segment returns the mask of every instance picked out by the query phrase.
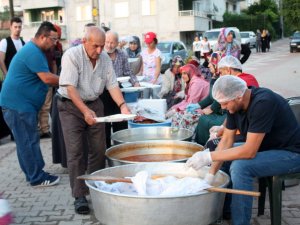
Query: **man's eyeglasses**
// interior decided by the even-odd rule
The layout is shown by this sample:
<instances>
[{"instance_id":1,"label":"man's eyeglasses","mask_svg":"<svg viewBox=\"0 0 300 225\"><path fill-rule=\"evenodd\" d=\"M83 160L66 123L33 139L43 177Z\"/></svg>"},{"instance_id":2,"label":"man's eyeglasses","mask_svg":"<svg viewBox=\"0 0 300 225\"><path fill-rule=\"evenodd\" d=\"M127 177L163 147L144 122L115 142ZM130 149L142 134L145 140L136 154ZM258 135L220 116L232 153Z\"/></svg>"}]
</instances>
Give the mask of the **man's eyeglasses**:
<instances>
[{"instance_id":1,"label":"man's eyeglasses","mask_svg":"<svg viewBox=\"0 0 300 225\"><path fill-rule=\"evenodd\" d=\"M54 37L48 36L46 36L50 39L51 39L52 42L57 42L58 40L59 39Z\"/></svg>"}]
</instances>

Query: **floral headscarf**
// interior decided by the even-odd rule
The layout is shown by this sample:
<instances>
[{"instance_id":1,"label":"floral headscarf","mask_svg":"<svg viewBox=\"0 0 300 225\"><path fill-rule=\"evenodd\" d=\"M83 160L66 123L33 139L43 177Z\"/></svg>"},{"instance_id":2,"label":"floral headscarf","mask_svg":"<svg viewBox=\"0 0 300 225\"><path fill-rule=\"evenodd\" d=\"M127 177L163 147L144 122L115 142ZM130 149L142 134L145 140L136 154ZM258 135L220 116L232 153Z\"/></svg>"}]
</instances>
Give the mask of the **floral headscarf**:
<instances>
[{"instance_id":1,"label":"floral headscarf","mask_svg":"<svg viewBox=\"0 0 300 225\"><path fill-rule=\"evenodd\" d=\"M226 38L229 33L232 32L234 37L234 31L229 28L222 28L219 35L217 44L215 50L215 51L219 51L222 52L222 57L226 56L227 55L231 55L239 59L240 57L241 47L239 42L234 38L233 37L233 41L230 43L226 41Z\"/></svg>"},{"instance_id":2,"label":"floral headscarf","mask_svg":"<svg viewBox=\"0 0 300 225\"><path fill-rule=\"evenodd\" d=\"M219 52L213 52L210 57L209 60L209 64L210 62L213 66L215 70L215 74L212 75L217 76L219 75L218 64L221 59L221 53Z\"/></svg>"},{"instance_id":3,"label":"floral headscarf","mask_svg":"<svg viewBox=\"0 0 300 225\"><path fill-rule=\"evenodd\" d=\"M183 66L184 64L182 57L178 55L177 55L173 57L170 67L171 72L172 70L175 65L179 66Z\"/></svg>"}]
</instances>

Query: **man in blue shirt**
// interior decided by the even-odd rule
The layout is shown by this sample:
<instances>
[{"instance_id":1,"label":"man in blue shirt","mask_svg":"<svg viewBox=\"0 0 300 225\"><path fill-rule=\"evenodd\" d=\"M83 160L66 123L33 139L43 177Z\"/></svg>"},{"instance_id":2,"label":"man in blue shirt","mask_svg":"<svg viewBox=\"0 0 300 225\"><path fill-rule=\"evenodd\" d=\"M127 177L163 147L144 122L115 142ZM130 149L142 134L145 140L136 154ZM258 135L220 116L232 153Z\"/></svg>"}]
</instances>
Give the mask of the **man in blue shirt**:
<instances>
[{"instance_id":1,"label":"man in blue shirt","mask_svg":"<svg viewBox=\"0 0 300 225\"><path fill-rule=\"evenodd\" d=\"M37 127L37 115L45 100L45 97L48 89L48 85L58 85L58 76L49 72L46 56L44 52L48 50L54 46L58 39L58 35L56 30L52 23L48 22L43 22L32 40L28 43L16 54L11 63L5 80L3 84L2 91L0 95L0 104L2 108L4 118L14 136L17 147L17 154L20 166L26 177L26 179L31 185L36 187L43 186L49 186L57 184L60 179L58 176L51 175L43 170L45 164L41 153L39 135Z\"/></svg>"}]
</instances>

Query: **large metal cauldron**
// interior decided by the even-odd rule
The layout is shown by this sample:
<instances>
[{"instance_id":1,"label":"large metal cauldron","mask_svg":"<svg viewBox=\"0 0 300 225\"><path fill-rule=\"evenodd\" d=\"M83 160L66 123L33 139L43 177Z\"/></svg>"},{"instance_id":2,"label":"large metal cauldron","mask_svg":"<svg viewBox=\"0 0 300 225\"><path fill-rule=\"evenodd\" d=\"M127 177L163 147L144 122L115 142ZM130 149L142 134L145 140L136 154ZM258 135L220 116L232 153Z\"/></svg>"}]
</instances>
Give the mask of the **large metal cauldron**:
<instances>
[{"instance_id":1,"label":"large metal cauldron","mask_svg":"<svg viewBox=\"0 0 300 225\"><path fill-rule=\"evenodd\" d=\"M115 166L134 163L145 162L167 162L165 161L174 162L184 162L196 152L203 150L203 146L195 143L183 141L169 140L171 141L163 140L159 140L155 141L143 141L130 143L126 143L114 146L108 149L105 153L108 159L109 166Z\"/></svg>"},{"instance_id":2,"label":"large metal cauldron","mask_svg":"<svg viewBox=\"0 0 300 225\"><path fill-rule=\"evenodd\" d=\"M222 215L222 211L225 194L221 193L204 191L197 194L178 196L163 197L143 196L136 196L107 192L95 188L94 181L86 181L86 184L89 188L95 215L100 222L105 225L207 225L216 221ZM198 176L203 177L209 168L203 168L198 175L193 169L187 170L184 163L150 163L142 164L140 163L108 168L98 171L92 174L103 176L112 176L119 177L134 176L138 171L146 170L154 174L180 175L185 176ZM228 177L224 172L218 172L214 186L226 187L229 181Z\"/></svg>"},{"instance_id":3,"label":"large metal cauldron","mask_svg":"<svg viewBox=\"0 0 300 225\"><path fill-rule=\"evenodd\" d=\"M111 137L112 140L115 145L118 144L130 142L134 142L143 140L147 141L156 140L175 140L190 141L193 135L193 132L187 129L180 128L180 129L168 127L140 127L142 128L138 128L121 130L112 134Z\"/></svg>"}]
</instances>

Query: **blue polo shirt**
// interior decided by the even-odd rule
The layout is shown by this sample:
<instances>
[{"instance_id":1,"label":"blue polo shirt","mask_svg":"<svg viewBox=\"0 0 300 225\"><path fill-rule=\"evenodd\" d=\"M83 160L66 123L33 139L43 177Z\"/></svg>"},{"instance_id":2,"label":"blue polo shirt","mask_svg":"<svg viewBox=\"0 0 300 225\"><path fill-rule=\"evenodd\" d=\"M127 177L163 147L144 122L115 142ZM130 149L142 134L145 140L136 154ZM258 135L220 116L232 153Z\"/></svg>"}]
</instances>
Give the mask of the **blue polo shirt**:
<instances>
[{"instance_id":1,"label":"blue polo shirt","mask_svg":"<svg viewBox=\"0 0 300 225\"><path fill-rule=\"evenodd\" d=\"M4 108L15 110L19 112L36 112L40 110L45 100L46 95L48 90L48 86L38 77L37 72L49 72L49 68L48 66L46 57L42 50L31 41L30 41L15 55L11 63L5 80L4 81L0 95L0 105Z\"/></svg>"}]
</instances>

